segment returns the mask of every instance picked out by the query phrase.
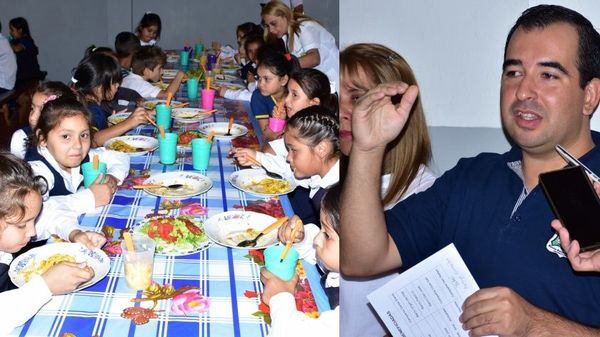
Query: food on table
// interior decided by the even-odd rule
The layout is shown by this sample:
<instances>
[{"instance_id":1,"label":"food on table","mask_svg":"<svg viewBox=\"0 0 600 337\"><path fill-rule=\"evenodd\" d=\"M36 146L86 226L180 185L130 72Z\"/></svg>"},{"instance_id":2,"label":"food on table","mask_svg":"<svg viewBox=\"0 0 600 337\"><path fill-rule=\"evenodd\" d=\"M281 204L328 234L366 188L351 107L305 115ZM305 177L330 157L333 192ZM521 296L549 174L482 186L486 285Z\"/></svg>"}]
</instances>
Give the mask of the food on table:
<instances>
[{"instance_id":1,"label":"food on table","mask_svg":"<svg viewBox=\"0 0 600 337\"><path fill-rule=\"evenodd\" d=\"M154 110L156 106L159 103L153 102L148 102L144 103L144 108L147 110Z\"/></svg>"},{"instance_id":2,"label":"food on table","mask_svg":"<svg viewBox=\"0 0 600 337\"><path fill-rule=\"evenodd\" d=\"M189 216L178 216L176 217L159 217L150 219L141 225L139 230L153 239L156 243L156 251L160 253L191 251L202 246L208 239L204 232L202 220Z\"/></svg>"},{"instance_id":3,"label":"food on table","mask_svg":"<svg viewBox=\"0 0 600 337\"><path fill-rule=\"evenodd\" d=\"M55 265L61 262L75 262L75 257L65 254L54 254L36 264L35 257L19 274L27 283L34 274L41 275L50 268Z\"/></svg>"},{"instance_id":4,"label":"food on table","mask_svg":"<svg viewBox=\"0 0 600 337\"><path fill-rule=\"evenodd\" d=\"M290 183L284 180L269 178L262 178L260 181L252 181L243 186L246 189L251 190L258 193L265 194L277 194L284 193L290 190Z\"/></svg>"},{"instance_id":5,"label":"food on table","mask_svg":"<svg viewBox=\"0 0 600 337\"><path fill-rule=\"evenodd\" d=\"M237 246L240 242L247 240L251 240L255 238L259 235L260 231L257 230L252 228L249 228L244 231L241 231L233 232L229 234L225 237L224 242L228 244Z\"/></svg>"},{"instance_id":6,"label":"food on table","mask_svg":"<svg viewBox=\"0 0 600 337\"><path fill-rule=\"evenodd\" d=\"M115 125L120 123L127 119L127 117L121 117L117 118L113 118L111 121L112 124Z\"/></svg>"},{"instance_id":7,"label":"food on table","mask_svg":"<svg viewBox=\"0 0 600 337\"><path fill-rule=\"evenodd\" d=\"M144 151L148 150L146 149L142 149L134 147L121 140L117 140L111 144L106 147L110 150L112 150L126 153L130 153Z\"/></svg>"},{"instance_id":8,"label":"food on table","mask_svg":"<svg viewBox=\"0 0 600 337\"><path fill-rule=\"evenodd\" d=\"M202 136L201 132L189 130L191 131L187 131L180 133L178 139L177 144L180 145L189 145L193 139L202 137Z\"/></svg>"},{"instance_id":9,"label":"food on table","mask_svg":"<svg viewBox=\"0 0 600 337\"><path fill-rule=\"evenodd\" d=\"M195 78L202 79L204 76L204 72L202 68L194 68L196 69L191 69L186 72L187 77L190 78Z\"/></svg>"},{"instance_id":10,"label":"food on table","mask_svg":"<svg viewBox=\"0 0 600 337\"><path fill-rule=\"evenodd\" d=\"M134 289L145 289L150 285L152 280L153 266L153 261L143 261L129 262L125 260L124 266L125 274L126 281L129 288Z\"/></svg>"}]
</instances>

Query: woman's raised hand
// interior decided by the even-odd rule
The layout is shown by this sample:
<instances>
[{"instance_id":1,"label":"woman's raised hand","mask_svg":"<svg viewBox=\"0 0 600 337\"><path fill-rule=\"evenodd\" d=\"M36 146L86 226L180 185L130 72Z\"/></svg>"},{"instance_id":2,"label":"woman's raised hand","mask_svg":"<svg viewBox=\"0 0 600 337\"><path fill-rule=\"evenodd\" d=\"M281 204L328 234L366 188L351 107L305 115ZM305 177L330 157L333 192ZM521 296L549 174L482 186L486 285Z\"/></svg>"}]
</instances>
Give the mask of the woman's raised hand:
<instances>
[{"instance_id":1,"label":"woman's raised hand","mask_svg":"<svg viewBox=\"0 0 600 337\"><path fill-rule=\"evenodd\" d=\"M382 149L390 142L397 137L404 127L418 95L418 88L413 85L410 86L402 82L392 82L381 84L370 90L363 96L358 101L352 112L353 149L369 152L378 148ZM394 96L400 96L400 102L396 104L391 103Z\"/></svg>"}]
</instances>

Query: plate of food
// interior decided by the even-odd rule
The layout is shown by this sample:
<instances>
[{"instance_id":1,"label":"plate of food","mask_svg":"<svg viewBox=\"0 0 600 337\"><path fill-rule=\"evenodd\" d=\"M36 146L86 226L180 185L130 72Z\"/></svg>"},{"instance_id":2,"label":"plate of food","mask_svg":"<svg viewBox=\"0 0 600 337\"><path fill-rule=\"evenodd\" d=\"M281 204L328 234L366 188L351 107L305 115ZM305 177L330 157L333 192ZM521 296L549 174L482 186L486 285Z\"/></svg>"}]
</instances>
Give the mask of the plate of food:
<instances>
[{"instance_id":1,"label":"plate of food","mask_svg":"<svg viewBox=\"0 0 600 337\"><path fill-rule=\"evenodd\" d=\"M197 131L193 130L189 130L179 133L177 144L178 148L183 149L190 149L191 147L191 141L196 138L201 138L205 136L201 133Z\"/></svg>"},{"instance_id":2,"label":"plate of food","mask_svg":"<svg viewBox=\"0 0 600 337\"><path fill-rule=\"evenodd\" d=\"M51 267L61 262L87 263L86 268L91 268L94 273L94 277L89 281L80 285L75 291L79 291L96 283L106 276L110 268L110 258L100 249L91 250L84 246L78 243L52 243L37 247L32 249L14 259L11 264L9 270L9 276L11 280L16 286L21 287L30 280L33 275L41 275Z\"/></svg>"},{"instance_id":3,"label":"plate of food","mask_svg":"<svg viewBox=\"0 0 600 337\"><path fill-rule=\"evenodd\" d=\"M131 112L120 112L110 115L107 119L108 123L112 125L115 125L120 123L127 119L130 116Z\"/></svg>"},{"instance_id":4,"label":"plate of food","mask_svg":"<svg viewBox=\"0 0 600 337\"><path fill-rule=\"evenodd\" d=\"M215 81L225 81L229 82L237 80L237 77L229 74L215 74L214 77Z\"/></svg>"},{"instance_id":5,"label":"plate of food","mask_svg":"<svg viewBox=\"0 0 600 337\"><path fill-rule=\"evenodd\" d=\"M209 135L211 131L214 131L214 136L216 139L220 139L224 140L231 139L244 135L249 131L245 126L238 124L233 123L231 130L231 135L226 135L228 131L228 122L215 122L213 123L207 123L200 125L199 130L202 134Z\"/></svg>"},{"instance_id":6,"label":"plate of food","mask_svg":"<svg viewBox=\"0 0 600 337\"><path fill-rule=\"evenodd\" d=\"M236 188L243 191L254 195L267 197L285 194L292 192L297 186L297 185L293 179L276 179L269 177L263 169L245 169L234 172L229 178L230 183Z\"/></svg>"},{"instance_id":7,"label":"plate of food","mask_svg":"<svg viewBox=\"0 0 600 337\"><path fill-rule=\"evenodd\" d=\"M199 252L209 247L211 243L206 234L204 229L203 220L190 216L159 216L146 219L134 228L134 232L142 233L153 239L156 243L156 254L176 256L187 255Z\"/></svg>"},{"instance_id":8,"label":"plate of food","mask_svg":"<svg viewBox=\"0 0 600 337\"><path fill-rule=\"evenodd\" d=\"M104 148L111 150L125 153L131 156L136 156L143 155L149 152L153 151L158 148L158 140L152 137L139 135L131 135L127 136L121 136L109 139L104 144Z\"/></svg>"},{"instance_id":9,"label":"plate of food","mask_svg":"<svg viewBox=\"0 0 600 337\"><path fill-rule=\"evenodd\" d=\"M212 216L204 222L204 228L208 237L214 242L223 246L240 249L248 249L248 247L238 247L237 244L245 240L253 239L264 229L277 220L276 218L265 214L248 211L229 211ZM261 249L278 243L277 230L273 230L260 238L252 249Z\"/></svg>"},{"instance_id":10,"label":"plate of food","mask_svg":"<svg viewBox=\"0 0 600 337\"><path fill-rule=\"evenodd\" d=\"M217 85L220 85L225 87L229 90L236 91L241 90L245 88L245 86L241 84L225 82L217 82Z\"/></svg>"},{"instance_id":11,"label":"plate of food","mask_svg":"<svg viewBox=\"0 0 600 337\"><path fill-rule=\"evenodd\" d=\"M166 104L166 100L162 99L152 99L145 102L144 103L144 108L147 110L154 110L157 104ZM181 102L179 101L172 100L170 105L174 105L181 104Z\"/></svg>"},{"instance_id":12,"label":"plate of food","mask_svg":"<svg viewBox=\"0 0 600 337\"><path fill-rule=\"evenodd\" d=\"M195 123L201 120L212 116L212 112L207 112L207 110L198 108L177 108L172 110L172 116L177 122L184 123Z\"/></svg>"},{"instance_id":13,"label":"plate of food","mask_svg":"<svg viewBox=\"0 0 600 337\"><path fill-rule=\"evenodd\" d=\"M162 79L165 80L171 80L175 78L178 72L178 70L176 69L163 69L162 74Z\"/></svg>"},{"instance_id":14,"label":"plate of food","mask_svg":"<svg viewBox=\"0 0 600 337\"><path fill-rule=\"evenodd\" d=\"M150 185L143 190L152 195L174 199L181 199L190 197L204 193L212 188L212 180L206 176L196 172L175 171L177 172L167 172L152 176L144 181L143 185Z\"/></svg>"},{"instance_id":15,"label":"plate of food","mask_svg":"<svg viewBox=\"0 0 600 337\"><path fill-rule=\"evenodd\" d=\"M164 83L162 79L158 82L154 82L153 85L154 86L160 88L161 90L165 90L167 89L169 85L168 83Z\"/></svg>"}]
</instances>

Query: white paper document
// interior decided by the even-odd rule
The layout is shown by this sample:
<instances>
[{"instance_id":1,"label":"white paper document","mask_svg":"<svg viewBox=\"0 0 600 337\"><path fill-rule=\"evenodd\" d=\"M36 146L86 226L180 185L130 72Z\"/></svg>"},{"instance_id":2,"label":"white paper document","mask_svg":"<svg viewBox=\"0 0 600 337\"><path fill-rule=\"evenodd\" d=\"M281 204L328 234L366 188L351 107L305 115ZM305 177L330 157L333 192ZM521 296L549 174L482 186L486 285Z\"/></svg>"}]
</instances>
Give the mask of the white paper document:
<instances>
[{"instance_id":1,"label":"white paper document","mask_svg":"<svg viewBox=\"0 0 600 337\"><path fill-rule=\"evenodd\" d=\"M465 299L479 289L473 277L453 244L452 243L403 273L367 296L370 302L393 336L414 337L428 337L469 336L467 332L462 329L462 325L459 321L462 305Z\"/></svg>"}]
</instances>

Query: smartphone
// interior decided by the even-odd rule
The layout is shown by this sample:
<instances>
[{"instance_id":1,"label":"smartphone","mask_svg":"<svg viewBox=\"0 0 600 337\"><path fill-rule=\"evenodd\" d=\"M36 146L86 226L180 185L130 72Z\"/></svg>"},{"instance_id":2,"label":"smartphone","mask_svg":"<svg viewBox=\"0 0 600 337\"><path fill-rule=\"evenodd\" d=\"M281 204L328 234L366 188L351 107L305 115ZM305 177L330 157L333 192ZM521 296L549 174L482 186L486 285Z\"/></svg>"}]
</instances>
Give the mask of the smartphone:
<instances>
[{"instance_id":1,"label":"smartphone","mask_svg":"<svg viewBox=\"0 0 600 337\"><path fill-rule=\"evenodd\" d=\"M540 174L540 183L549 202L555 214L569 232L570 236L572 240L578 240L582 252L595 249L600 248L600 200L595 191L584 170L581 166L575 166Z\"/></svg>"}]
</instances>

